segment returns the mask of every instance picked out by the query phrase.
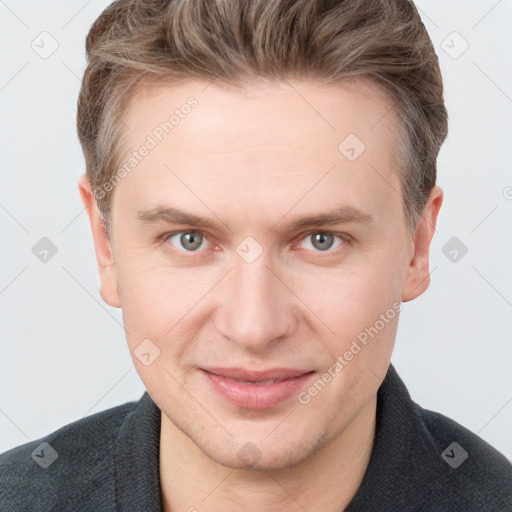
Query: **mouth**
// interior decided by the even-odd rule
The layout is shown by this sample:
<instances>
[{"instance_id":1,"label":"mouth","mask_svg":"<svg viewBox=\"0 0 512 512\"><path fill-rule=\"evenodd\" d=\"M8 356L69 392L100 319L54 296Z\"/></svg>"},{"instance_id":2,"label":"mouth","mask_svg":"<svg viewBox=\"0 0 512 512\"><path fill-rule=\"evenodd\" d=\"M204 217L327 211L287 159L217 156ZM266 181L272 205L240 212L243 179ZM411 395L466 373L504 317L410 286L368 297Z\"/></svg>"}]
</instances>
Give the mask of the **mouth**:
<instances>
[{"instance_id":1,"label":"mouth","mask_svg":"<svg viewBox=\"0 0 512 512\"><path fill-rule=\"evenodd\" d=\"M205 376L208 383L225 401L235 406L247 409L267 409L275 407L297 394L311 376L316 372L307 370L287 368L279 368L261 371L256 371L239 368L216 368L201 368L200 372Z\"/></svg>"}]
</instances>

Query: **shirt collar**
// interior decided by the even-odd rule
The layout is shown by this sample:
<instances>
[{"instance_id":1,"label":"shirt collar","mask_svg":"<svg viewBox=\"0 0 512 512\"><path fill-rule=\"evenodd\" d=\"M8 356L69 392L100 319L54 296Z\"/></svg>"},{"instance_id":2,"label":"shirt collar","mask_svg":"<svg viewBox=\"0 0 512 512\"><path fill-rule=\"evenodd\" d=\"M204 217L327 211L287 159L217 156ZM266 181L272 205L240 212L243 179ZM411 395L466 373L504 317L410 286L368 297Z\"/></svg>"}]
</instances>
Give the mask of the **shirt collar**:
<instances>
[{"instance_id":1,"label":"shirt collar","mask_svg":"<svg viewBox=\"0 0 512 512\"><path fill-rule=\"evenodd\" d=\"M121 426L114 454L115 494L117 510L135 512L140 511L163 512L160 490L159 465L160 425L161 412L146 390L133 411L131 411Z\"/></svg>"},{"instance_id":2,"label":"shirt collar","mask_svg":"<svg viewBox=\"0 0 512 512\"><path fill-rule=\"evenodd\" d=\"M415 428L416 404L412 401L408 390L391 363L377 394L376 423L374 444L369 463L361 484L354 497L346 508L344 512L352 512L368 510L375 510L375 506L379 505L379 510L401 510L406 508L407 502L403 504L404 508L400 507L400 502L408 496L413 495L419 496L422 492L423 478L417 478L424 474L414 464L413 452L421 445Z\"/></svg>"}]
</instances>

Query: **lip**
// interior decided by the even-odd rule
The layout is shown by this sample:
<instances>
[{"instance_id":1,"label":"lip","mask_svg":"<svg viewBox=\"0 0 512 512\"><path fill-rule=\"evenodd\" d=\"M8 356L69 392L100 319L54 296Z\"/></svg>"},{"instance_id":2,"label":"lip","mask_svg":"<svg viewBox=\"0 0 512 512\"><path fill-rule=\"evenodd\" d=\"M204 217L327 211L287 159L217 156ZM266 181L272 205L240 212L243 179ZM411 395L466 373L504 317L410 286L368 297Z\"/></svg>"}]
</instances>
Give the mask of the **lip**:
<instances>
[{"instance_id":1,"label":"lip","mask_svg":"<svg viewBox=\"0 0 512 512\"><path fill-rule=\"evenodd\" d=\"M309 370L305 370L293 368L276 368L265 370L250 370L239 367L232 368L218 367L206 367L202 369L216 375L248 382L259 382L269 380L279 380L297 377L306 373L309 373Z\"/></svg>"},{"instance_id":2,"label":"lip","mask_svg":"<svg viewBox=\"0 0 512 512\"><path fill-rule=\"evenodd\" d=\"M304 370L285 368L278 368L261 371L254 371L241 368L230 368L211 367L199 369L214 390L228 402L242 408L259 410L272 408L287 400L292 396L297 394L306 381L316 372ZM278 380L271 384L266 381Z\"/></svg>"}]
</instances>

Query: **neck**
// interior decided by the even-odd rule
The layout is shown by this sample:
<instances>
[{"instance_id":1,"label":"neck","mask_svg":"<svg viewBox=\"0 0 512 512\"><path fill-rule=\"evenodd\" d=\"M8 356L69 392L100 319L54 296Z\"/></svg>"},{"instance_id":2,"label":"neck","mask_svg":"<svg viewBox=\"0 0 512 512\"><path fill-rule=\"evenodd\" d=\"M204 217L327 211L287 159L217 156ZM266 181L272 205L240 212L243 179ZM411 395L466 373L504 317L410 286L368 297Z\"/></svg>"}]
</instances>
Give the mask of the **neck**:
<instances>
[{"instance_id":1,"label":"neck","mask_svg":"<svg viewBox=\"0 0 512 512\"><path fill-rule=\"evenodd\" d=\"M278 470L242 470L222 466L206 455L162 413L161 418L160 457L160 476L162 504L165 512L189 511L194 512L217 512L239 509L249 511L316 510L324 512L339 512L347 506L357 492L368 466L373 446L377 401L375 395L338 437L298 464Z\"/></svg>"}]
</instances>

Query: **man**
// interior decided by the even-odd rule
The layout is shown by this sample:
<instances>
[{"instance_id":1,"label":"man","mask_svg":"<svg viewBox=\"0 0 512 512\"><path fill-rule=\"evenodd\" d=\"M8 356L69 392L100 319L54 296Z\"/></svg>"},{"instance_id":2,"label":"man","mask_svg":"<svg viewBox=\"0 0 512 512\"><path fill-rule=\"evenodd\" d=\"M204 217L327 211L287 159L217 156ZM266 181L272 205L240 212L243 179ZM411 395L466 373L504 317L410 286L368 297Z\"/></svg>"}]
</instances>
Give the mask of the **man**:
<instances>
[{"instance_id":1,"label":"man","mask_svg":"<svg viewBox=\"0 0 512 512\"><path fill-rule=\"evenodd\" d=\"M503 455L458 423L414 403L390 362L402 303L420 296L429 286L429 250L443 196L436 182L436 158L448 130L438 60L414 5L406 0L322 1L164 0L121 0L112 4L96 21L87 38L88 63L78 103L78 131L88 168L78 185L90 221L101 280L101 296L108 305L122 308L127 340L135 366L147 390L139 402L128 403L65 426L46 437L8 451L0 457L0 506L2 510L262 511L512 510L512 467Z\"/></svg>"}]
</instances>

